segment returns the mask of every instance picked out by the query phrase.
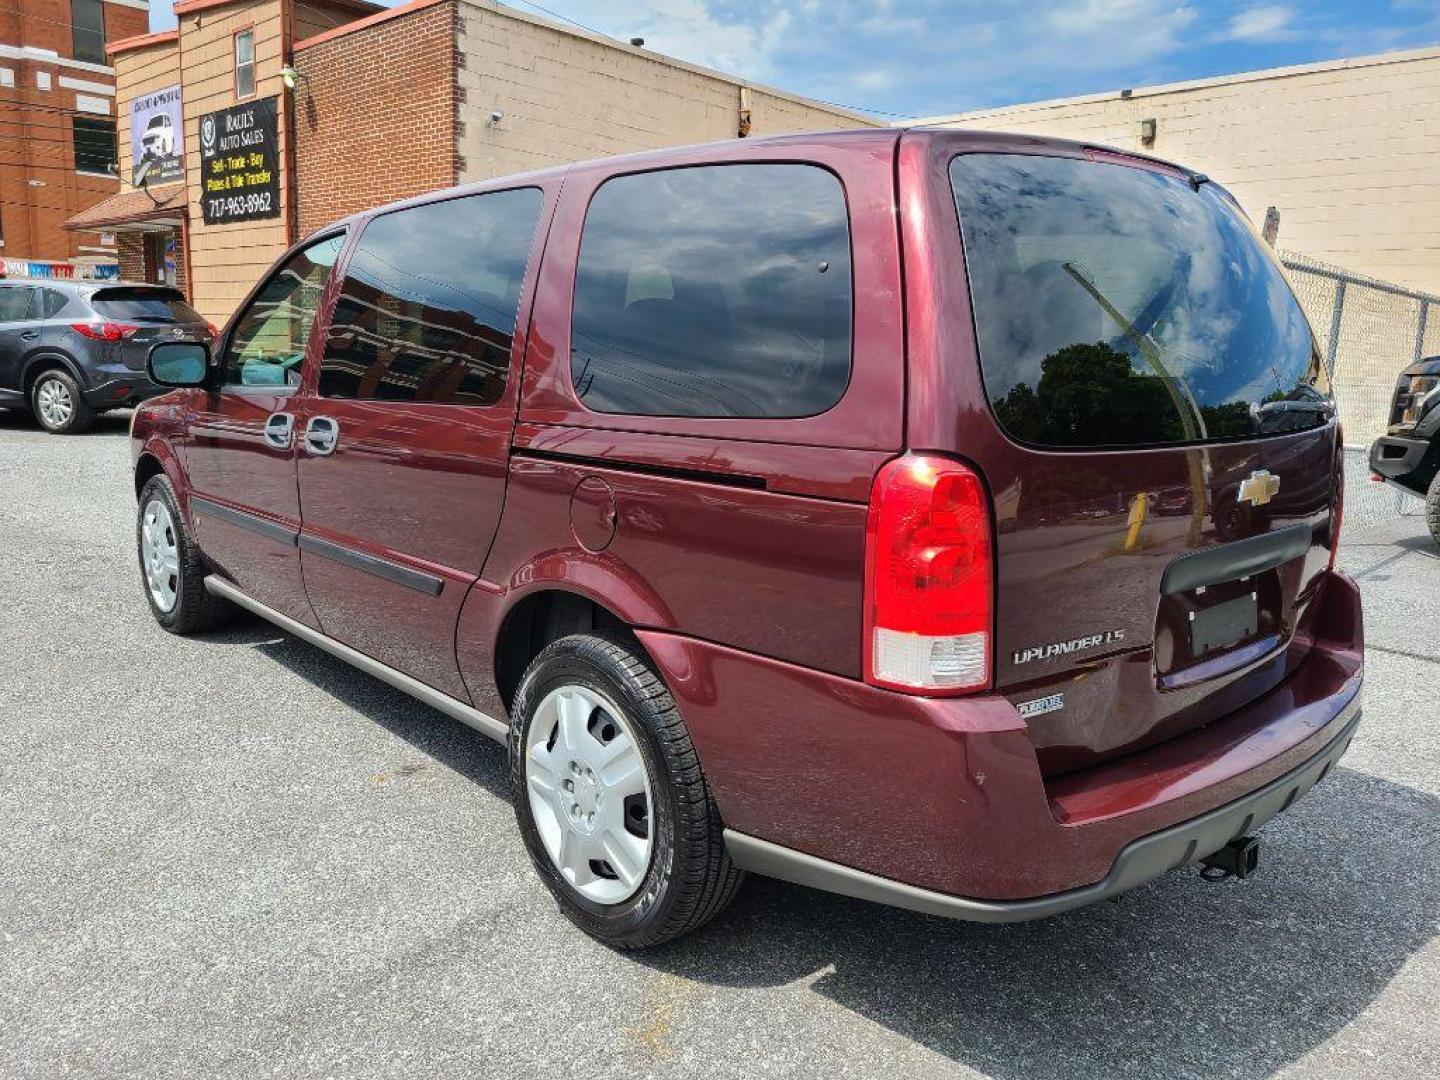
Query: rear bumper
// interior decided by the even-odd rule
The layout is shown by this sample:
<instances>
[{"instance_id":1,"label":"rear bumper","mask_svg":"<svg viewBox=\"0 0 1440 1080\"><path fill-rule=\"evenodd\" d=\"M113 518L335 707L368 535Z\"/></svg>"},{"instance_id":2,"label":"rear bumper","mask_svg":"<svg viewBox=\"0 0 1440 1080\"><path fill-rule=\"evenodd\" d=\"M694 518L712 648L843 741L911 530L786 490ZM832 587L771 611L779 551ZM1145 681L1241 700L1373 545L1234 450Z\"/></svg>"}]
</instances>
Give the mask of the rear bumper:
<instances>
[{"instance_id":1,"label":"rear bumper","mask_svg":"<svg viewBox=\"0 0 1440 1080\"><path fill-rule=\"evenodd\" d=\"M1371 473L1411 489L1418 485L1422 489L1429 484L1420 484L1417 475L1423 464L1430 447L1429 439L1417 437L1385 435L1379 438L1372 444L1369 461Z\"/></svg>"},{"instance_id":2,"label":"rear bumper","mask_svg":"<svg viewBox=\"0 0 1440 1080\"><path fill-rule=\"evenodd\" d=\"M1315 642L1305 661L1273 691L1194 733L1046 785L1024 719L998 694L959 699L918 699L688 639L648 632L640 634L676 696L728 827L727 838L737 865L767 874L933 913L996 922L1040 917L1108 897L1212 852L1283 810L1321 778L1346 749L1359 718L1363 647L1358 589L1336 573L1325 580L1306 631Z\"/></svg>"},{"instance_id":3,"label":"rear bumper","mask_svg":"<svg viewBox=\"0 0 1440 1080\"><path fill-rule=\"evenodd\" d=\"M726 829L725 838L734 863L742 869L816 888L943 917L990 923L1029 921L1054 915L1121 894L1172 870L1197 862L1237 838L1251 833L1288 808L1324 777L1348 748L1362 717L1358 698L1343 713L1344 727L1319 753L1286 774L1246 796L1201 815L1125 845L1108 874L1095 884L1042 896L1008 901L970 898L923 889L824 860Z\"/></svg>"},{"instance_id":4,"label":"rear bumper","mask_svg":"<svg viewBox=\"0 0 1440 1080\"><path fill-rule=\"evenodd\" d=\"M153 383L144 372L138 372L120 365L106 365L88 370L89 387L82 394L88 405L97 408L111 408L135 404L166 392L166 388Z\"/></svg>"}]
</instances>

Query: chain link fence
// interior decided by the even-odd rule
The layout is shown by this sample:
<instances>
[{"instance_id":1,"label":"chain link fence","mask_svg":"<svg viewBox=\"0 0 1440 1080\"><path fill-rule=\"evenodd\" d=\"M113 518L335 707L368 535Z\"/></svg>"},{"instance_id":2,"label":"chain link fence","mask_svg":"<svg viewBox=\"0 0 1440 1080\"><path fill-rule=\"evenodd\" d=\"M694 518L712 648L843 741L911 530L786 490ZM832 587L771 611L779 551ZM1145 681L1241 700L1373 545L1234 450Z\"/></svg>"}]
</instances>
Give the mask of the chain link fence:
<instances>
[{"instance_id":1,"label":"chain link fence","mask_svg":"<svg viewBox=\"0 0 1440 1080\"><path fill-rule=\"evenodd\" d=\"M1440 297L1405 288L1354 273L1294 252L1279 252L1296 296L1314 327L1331 374L1333 390L1345 431L1347 483L1346 520L1353 525L1378 524L1399 515L1408 516L1423 513L1423 502L1395 488L1368 482L1368 453L1371 443L1386 430L1398 374L1421 357L1440 355Z\"/></svg>"}]
</instances>

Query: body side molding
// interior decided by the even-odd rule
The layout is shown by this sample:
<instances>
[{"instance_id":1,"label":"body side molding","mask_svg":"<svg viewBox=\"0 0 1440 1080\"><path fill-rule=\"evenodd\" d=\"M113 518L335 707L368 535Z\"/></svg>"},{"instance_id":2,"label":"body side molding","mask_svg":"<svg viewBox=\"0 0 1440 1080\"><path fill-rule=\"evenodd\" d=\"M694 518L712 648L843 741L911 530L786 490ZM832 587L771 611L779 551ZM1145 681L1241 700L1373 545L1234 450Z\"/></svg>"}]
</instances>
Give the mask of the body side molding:
<instances>
[{"instance_id":1,"label":"body side molding","mask_svg":"<svg viewBox=\"0 0 1440 1080\"><path fill-rule=\"evenodd\" d=\"M203 579L206 589L265 619L291 634L330 653L338 658L454 718L502 744L508 741L509 725L488 715L406 674L376 660L251 598L232 583L212 574Z\"/></svg>"},{"instance_id":2,"label":"body side molding","mask_svg":"<svg viewBox=\"0 0 1440 1080\"><path fill-rule=\"evenodd\" d=\"M300 549L432 596L438 596L442 591L445 583L443 578L420 571L319 538L308 533L301 533L297 541Z\"/></svg>"},{"instance_id":3,"label":"body side molding","mask_svg":"<svg viewBox=\"0 0 1440 1080\"><path fill-rule=\"evenodd\" d=\"M189 499L191 510L224 521L257 534L293 547L297 544L298 531L263 517L209 500L193 494Z\"/></svg>"}]
</instances>

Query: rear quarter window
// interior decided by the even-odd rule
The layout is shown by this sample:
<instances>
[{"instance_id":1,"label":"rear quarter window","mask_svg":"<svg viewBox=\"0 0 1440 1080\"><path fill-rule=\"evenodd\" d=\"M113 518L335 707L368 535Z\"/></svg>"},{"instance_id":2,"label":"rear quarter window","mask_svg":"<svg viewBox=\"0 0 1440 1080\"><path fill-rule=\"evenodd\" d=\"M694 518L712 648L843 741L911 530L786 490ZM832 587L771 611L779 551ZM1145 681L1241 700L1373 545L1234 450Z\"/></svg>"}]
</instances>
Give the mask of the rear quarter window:
<instances>
[{"instance_id":1,"label":"rear quarter window","mask_svg":"<svg viewBox=\"0 0 1440 1080\"><path fill-rule=\"evenodd\" d=\"M681 417L792 418L817 415L838 403L848 383L851 363L852 277L849 224L843 188L832 172L807 164L737 164L687 167L611 178L595 192L584 224L575 286L571 362L575 391L586 407L598 412Z\"/></svg>"},{"instance_id":2,"label":"rear quarter window","mask_svg":"<svg viewBox=\"0 0 1440 1080\"><path fill-rule=\"evenodd\" d=\"M1041 155L972 154L955 157L949 170L962 236L985 388L1000 425L1018 441L1049 447L1140 446L1241 438L1319 426L1330 418L1329 385L1310 327L1270 250L1226 195L1209 183L1195 188L1182 176L1147 168Z\"/></svg>"}]
</instances>

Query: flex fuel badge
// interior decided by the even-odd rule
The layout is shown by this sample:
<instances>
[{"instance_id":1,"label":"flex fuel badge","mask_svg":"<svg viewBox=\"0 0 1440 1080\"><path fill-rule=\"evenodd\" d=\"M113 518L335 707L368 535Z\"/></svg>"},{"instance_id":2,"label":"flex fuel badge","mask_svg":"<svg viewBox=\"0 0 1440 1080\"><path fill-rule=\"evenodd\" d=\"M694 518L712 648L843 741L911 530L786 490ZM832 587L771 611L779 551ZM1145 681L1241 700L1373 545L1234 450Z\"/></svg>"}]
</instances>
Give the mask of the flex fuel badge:
<instances>
[{"instance_id":1,"label":"flex fuel badge","mask_svg":"<svg viewBox=\"0 0 1440 1080\"><path fill-rule=\"evenodd\" d=\"M1015 706L1021 717L1028 718L1061 710L1064 706L1064 693L1056 693L1051 695L1021 703Z\"/></svg>"}]
</instances>

